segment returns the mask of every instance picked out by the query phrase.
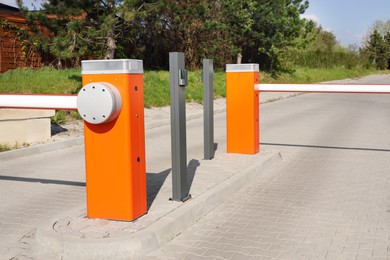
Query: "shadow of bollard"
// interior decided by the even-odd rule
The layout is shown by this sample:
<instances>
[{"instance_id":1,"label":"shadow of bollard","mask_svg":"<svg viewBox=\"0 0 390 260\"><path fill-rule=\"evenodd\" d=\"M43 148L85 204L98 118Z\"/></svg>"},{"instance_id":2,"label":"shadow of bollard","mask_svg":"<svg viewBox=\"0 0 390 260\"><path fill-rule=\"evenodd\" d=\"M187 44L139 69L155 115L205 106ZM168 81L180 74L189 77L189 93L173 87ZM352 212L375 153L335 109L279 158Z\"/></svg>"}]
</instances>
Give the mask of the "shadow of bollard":
<instances>
[{"instance_id":1,"label":"shadow of bollard","mask_svg":"<svg viewBox=\"0 0 390 260\"><path fill-rule=\"evenodd\" d=\"M149 210L165 181L167 177L170 173L172 169L167 169L157 174L153 173L147 173L147 209Z\"/></svg>"},{"instance_id":2,"label":"shadow of bollard","mask_svg":"<svg viewBox=\"0 0 390 260\"><path fill-rule=\"evenodd\" d=\"M192 159L189 163L187 168L188 180L187 179L188 188L189 194L191 189L191 188L195 175L197 169L200 165L200 162L198 160L194 159Z\"/></svg>"}]
</instances>

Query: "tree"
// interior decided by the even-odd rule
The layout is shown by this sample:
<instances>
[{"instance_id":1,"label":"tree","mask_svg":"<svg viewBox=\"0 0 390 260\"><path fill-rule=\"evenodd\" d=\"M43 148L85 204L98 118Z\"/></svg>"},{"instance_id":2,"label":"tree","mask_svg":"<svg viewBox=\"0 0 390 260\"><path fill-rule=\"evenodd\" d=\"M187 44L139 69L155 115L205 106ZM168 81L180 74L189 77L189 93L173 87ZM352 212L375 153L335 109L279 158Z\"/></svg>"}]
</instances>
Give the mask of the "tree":
<instances>
[{"instance_id":1,"label":"tree","mask_svg":"<svg viewBox=\"0 0 390 260\"><path fill-rule=\"evenodd\" d=\"M378 31L380 35L384 36L389 30L390 32L390 19L389 19L384 21L382 20L377 20L375 21L367 32L363 39L363 45L366 46L368 45L368 40L369 42L370 37L376 29Z\"/></svg>"},{"instance_id":2,"label":"tree","mask_svg":"<svg viewBox=\"0 0 390 260\"><path fill-rule=\"evenodd\" d=\"M138 22L140 35L138 44L145 47L143 56L147 65L152 63L158 67L167 67L167 51L183 51L186 55L187 63L190 68L198 68L203 57L214 58L217 67L222 67L227 63L235 62L238 54L242 53L244 62L254 62L259 63L262 69L271 69L276 72L283 68L281 58L284 49L295 44L294 40L299 37L301 29L304 25L304 21L300 18L300 14L304 12L308 6L308 2L301 0L262 0L258 1L248 0L190 0L184 1L160 0L158 6L152 11L148 13L144 19Z\"/></svg>"},{"instance_id":3,"label":"tree","mask_svg":"<svg viewBox=\"0 0 390 260\"><path fill-rule=\"evenodd\" d=\"M385 52L385 56L386 68L389 69L390 69L390 31L387 31L387 32L384 37Z\"/></svg>"},{"instance_id":4,"label":"tree","mask_svg":"<svg viewBox=\"0 0 390 260\"><path fill-rule=\"evenodd\" d=\"M319 51L331 52L338 44L337 39L336 41L336 36L331 32L323 30L321 26L317 27L315 32L316 36L314 41L310 45L310 49L316 51L321 50Z\"/></svg>"},{"instance_id":5,"label":"tree","mask_svg":"<svg viewBox=\"0 0 390 260\"><path fill-rule=\"evenodd\" d=\"M171 51L180 51L185 53L186 59L186 63L189 68L198 68L201 64L203 58L214 58L214 64L218 67L223 67L231 58L234 46L231 42L229 34L229 29L224 22L224 6L223 1L207 0L200 0L196 1L192 0L185 1L161 0L142 17L137 22L138 29L137 46L143 47L141 56L144 60L146 65L153 68L168 68L168 57L167 53Z\"/></svg>"},{"instance_id":6,"label":"tree","mask_svg":"<svg viewBox=\"0 0 390 260\"><path fill-rule=\"evenodd\" d=\"M369 53L369 59L372 63L376 65L376 68L382 70L387 68L387 58L388 60L385 42L382 36L379 32L378 30L374 30L369 39L367 48Z\"/></svg>"},{"instance_id":7,"label":"tree","mask_svg":"<svg viewBox=\"0 0 390 260\"><path fill-rule=\"evenodd\" d=\"M180 51L185 53L188 68L199 68L203 58L213 58L217 67L223 67L227 63L235 62L238 54L243 54L243 62L259 63L262 69L269 69L276 73L286 68L282 55L287 49L296 47L303 28L308 28L304 20L299 17L308 7L308 1L304 0L187 0L180 1L168 0L151 0L147 1L134 0L47 0L43 5L43 11L30 13L26 13L33 21L37 21L47 27L50 32L46 37L37 33L41 40L40 48L56 57L61 65L67 63L73 66L79 63L80 58L142 58L147 68L168 68L168 51ZM21 7L23 0L18 0Z\"/></svg>"},{"instance_id":8,"label":"tree","mask_svg":"<svg viewBox=\"0 0 390 260\"><path fill-rule=\"evenodd\" d=\"M89 57L111 59L115 57L115 52L117 48L117 41L123 36L134 19L138 8L142 7L142 1L122 0L118 1L114 0L47 0L42 5L42 10L38 12L29 12L25 9L24 13L30 21L37 21L51 32L47 35L37 34L40 38L41 48L58 59L58 66L61 67L65 63L70 63L70 66L78 65L81 58ZM23 7L23 0L18 0L18 6Z\"/></svg>"},{"instance_id":9,"label":"tree","mask_svg":"<svg viewBox=\"0 0 390 260\"><path fill-rule=\"evenodd\" d=\"M304 20L299 17L303 14L308 7L308 1L298 0L260 0L258 1L251 1L252 6L250 12L253 22L245 38L242 39L236 44L243 49L244 60L248 62L254 62L259 63L263 69L269 69L272 71L279 71L285 69L281 58L283 53L286 48L295 44L295 40L300 34L302 28L305 24Z\"/></svg>"}]
</instances>

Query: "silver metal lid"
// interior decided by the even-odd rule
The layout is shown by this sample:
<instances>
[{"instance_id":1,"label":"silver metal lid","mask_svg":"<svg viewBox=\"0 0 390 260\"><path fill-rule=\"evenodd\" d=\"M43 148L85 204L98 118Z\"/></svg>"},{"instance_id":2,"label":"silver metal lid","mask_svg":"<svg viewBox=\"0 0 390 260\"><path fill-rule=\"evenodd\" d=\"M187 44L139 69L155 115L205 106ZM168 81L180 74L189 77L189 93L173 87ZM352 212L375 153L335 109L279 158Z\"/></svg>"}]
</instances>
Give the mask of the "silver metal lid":
<instances>
[{"instance_id":1,"label":"silver metal lid","mask_svg":"<svg viewBox=\"0 0 390 260\"><path fill-rule=\"evenodd\" d=\"M143 74L143 60L127 59L116 59L114 60L85 60L81 62L82 74Z\"/></svg>"},{"instance_id":2,"label":"silver metal lid","mask_svg":"<svg viewBox=\"0 0 390 260\"><path fill-rule=\"evenodd\" d=\"M226 72L259 72L259 64L227 64L226 67Z\"/></svg>"}]
</instances>

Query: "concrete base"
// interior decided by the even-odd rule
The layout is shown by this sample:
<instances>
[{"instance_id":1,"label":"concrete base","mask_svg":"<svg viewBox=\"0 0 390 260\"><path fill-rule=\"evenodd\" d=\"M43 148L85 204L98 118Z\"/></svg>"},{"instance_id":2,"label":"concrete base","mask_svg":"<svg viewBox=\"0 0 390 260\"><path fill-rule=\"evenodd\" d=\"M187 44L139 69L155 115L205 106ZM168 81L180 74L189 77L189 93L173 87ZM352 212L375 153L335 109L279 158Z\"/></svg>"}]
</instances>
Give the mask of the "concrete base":
<instances>
[{"instance_id":1,"label":"concrete base","mask_svg":"<svg viewBox=\"0 0 390 260\"><path fill-rule=\"evenodd\" d=\"M45 141L51 138L51 122L50 117L54 116L55 112L54 110L42 110L8 109L0 109L0 143L5 144L12 145L25 143Z\"/></svg>"}]
</instances>

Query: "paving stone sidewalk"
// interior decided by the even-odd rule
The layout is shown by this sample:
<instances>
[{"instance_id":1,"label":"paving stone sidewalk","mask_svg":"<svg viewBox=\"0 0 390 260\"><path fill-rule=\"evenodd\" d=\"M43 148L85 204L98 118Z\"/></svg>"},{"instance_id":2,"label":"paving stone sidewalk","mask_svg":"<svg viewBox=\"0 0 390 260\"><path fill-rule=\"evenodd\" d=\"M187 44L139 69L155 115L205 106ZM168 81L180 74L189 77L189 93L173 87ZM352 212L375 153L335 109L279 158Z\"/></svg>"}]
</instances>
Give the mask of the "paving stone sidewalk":
<instances>
[{"instance_id":1,"label":"paving stone sidewalk","mask_svg":"<svg viewBox=\"0 0 390 260\"><path fill-rule=\"evenodd\" d=\"M10 259L16 255L20 258L27 257L34 257L39 260L44 251L38 252L33 248L41 248L45 237L41 231L41 242L36 244L37 227L55 226L56 230L66 233L76 233L82 237L98 239L105 236L114 237L120 237L140 230L162 216L167 215L181 205L168 201L171 181L170 173L169 128L169 119L168 108L161 108L157 111L148 111L146 119L147 136L147 153L149 160L154 162L148 164L148 198L149 214L138 221L133 223L114 223L106 221L90 221L85 219L85 184L82 138L73 139L68 136L64 141L35 146L17 151L2 153L0 157L0 192L2 199L0 206L0 259ZM250 165L247 160L254 161L257 168L261 167L264 154L251 158L239 156L231 157L225 153L224 142L225 134L224 99L216 101L216 127L219 132L216 141L219 145L215 159L210 162L202 161L202 144L198 142L202 133L202 106L194 104L188 104L188 117L194 119L189 122L189 131L197 131L191 136L198 136L193 139L188 139L189 147L194 146L193 152L189 149L190 158L189 165L191 192L195 202L197 198L225 180L232 179L235 173L248 169L247 173L255 173L254 169L249 169L245 166ZM274 101L294 95L290 93L272 95L264 95L262 102ZM267 155L271 161L279 158L277 154ZM160 154L157 159L153 160L152 151ZM56 250L48 251L56 256ZM213 208L204 207L200 211ZM163 131L167 136L160 136ZM157 147L155 141L159 143Z\"/></svg>"}]
</instances>

